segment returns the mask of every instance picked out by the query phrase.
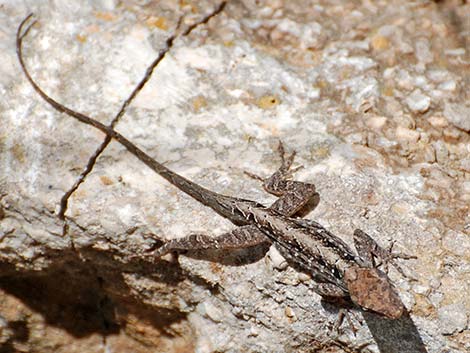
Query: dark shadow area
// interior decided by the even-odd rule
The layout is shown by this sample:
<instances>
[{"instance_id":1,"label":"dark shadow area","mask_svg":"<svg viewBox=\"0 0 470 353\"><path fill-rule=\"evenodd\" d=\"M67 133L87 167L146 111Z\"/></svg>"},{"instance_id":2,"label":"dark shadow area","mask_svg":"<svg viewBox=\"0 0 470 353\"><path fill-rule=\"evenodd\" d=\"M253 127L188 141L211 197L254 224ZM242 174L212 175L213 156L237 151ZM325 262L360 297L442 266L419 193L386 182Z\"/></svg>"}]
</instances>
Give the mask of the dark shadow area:
<instances>
[{"instance_id":1,"label":"dark shadow area","mask_svg":"<svg viewBox=\"0 0 470 353\"><path fill-rule=\"evenodd\" d=\"M29 338L30 334L26 321L21 321L12 321L8 322L8 329L12 331L13 335L5 342L0 345L0 353L13 353L18 351L14 346L14 342L27 342Z\"/></svg>"},{"instance_id":2,"label":"dark shadow area","mask_svg":"<svg viewBox=\"0 0 470 353\"><path fill-rule=\"evenodd\" d=\"M17 271L13 265L4 263L0 264L0 288L7 293L17 298L33 311L42 314L47 324L63 329L78 338L97 333L104 335L118 333L125 323L116 316L117 312L121 318L131 314L150 324L164 333L167 326L174 322L184 320L187 316L179 312L147 305L134 298L122 276L123 272L120 268L124 265L114 260L112 254L88 250L87 257L91 255L94 261L83 261L74 253L59 253L51 256L60 256L61 260L46 270L42 271ZM160 266L153 264L150 276L156 281L163 282L165 286L176 286L184 279L179 266ZM24 341L28 339L29 335L26 322L9 322L10 328L15 333L14 341ZM136 263L130 265L128 271L141 265ZM9 345L4 344L1 353ZM151 266L147 266L149 273ZM109 266L114 262L114 266Z\"/></svg>"},{"instance_id":3,"label":"dark shadow area","mask_svg":"<svg viewBox=\"0 0 470 353\"><path fill-rule=\"evenodd\" d=\"M418 331L407 311L400 319L390 319L380 315L360 309L350 301L343 300L335 303L322 300L322 305L327 311L335 313L339 315L340 310L344 309L348 311L350 316L352 311L355 317L359 318L361 313L381 353L426 353L427 351ZM346 319L341 325L347 329L351 329Z\"/></svg>"},{"instance_id":4,"label":"dark shadow area","mask_svg":"<svg viewBox=\"0 0 470 353\"><path fill-rule=\"evenodd\" d=\"M107 299L94 272L90 267L83 263L68 261L59 266L51 268L46 271L40 272L27 271L23 272L15 272L11 265L5 264L0 265L0 287L6 292L16 297L34 311L42 313L48 324L60 327L79 337L87 335L93 332L99 332L104 334L116 332L118 328L114 323L113 311L106 305Z\"/></svg>"},{"instance_id":5,"label":"dark shadow area","mask_svg":"<svg viewBox=\"0 0 470 353\"><path fill-rule=\"evenodd\" d=\"M13 264L0 263L0 289L17 298L33 311L42 315L47 324L64 330L78 338L98 333L104 336L117 333L126 326L125 318L130 314L170 337L175 335L169 329L172 324L186 319L186 313L148 305L134 296L123 277L124 273L137 273L156 282L155 291L152 295L158 295L158 290L162 290L162 297L172 292L167 287L174 287L175 292L184 291L182 282L186 280L206 288L215 295L219 290L217 286L193 274L184 273L179 264L166 261L148 261L137 258L128 264L117 261L114 253L100 251L90 248L80 250L81 258L73 251L66 252L48 253L48 258L55 260L55 264L43 271L17 270ZM269 242L256 247L230 252L220 250L190 251L187 255L196 258L220 263L231 266L239 266L257 261L263 257L269 248ZM9 322L10 328L14 333L14 337L0 346L0 353L15 351L13 343L29 341L29 333L26 320L19 322Z\"/></svg>"},{"instance_id":6,"label":"dark shadow area","mask_svg":"<svg viewBox=\"0 0 470 353\"><path fill-rule=\"evenodd\" d=\"M400 319L396 320L388 319L372 313L364 312L363 316L373 336L375 341L379 348L380 352L387 353L401 353L405 352L410 353L426 353L427 351L418 331L407 311Z\"/></svg>"}]
</instances>

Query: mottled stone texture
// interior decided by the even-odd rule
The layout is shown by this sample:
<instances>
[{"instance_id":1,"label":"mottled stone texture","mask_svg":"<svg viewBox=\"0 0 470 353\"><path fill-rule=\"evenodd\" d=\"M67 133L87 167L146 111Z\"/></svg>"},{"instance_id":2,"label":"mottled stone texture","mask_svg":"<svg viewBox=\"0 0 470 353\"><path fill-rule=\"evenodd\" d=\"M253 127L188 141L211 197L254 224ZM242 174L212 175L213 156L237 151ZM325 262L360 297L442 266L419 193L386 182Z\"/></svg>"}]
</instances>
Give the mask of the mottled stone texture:
<instances>
[{"instance_id":1,"label":"mottled stone texture","mask_svg":"<svg viewBox=\"0 0 470 353\"><path fill-rule=\"evenodd\" d=\"M399 321L384 320L371 314L357 314L364 319L355 337L346 324L337 335L331 329L338 315L338 307L322 302L309 288L309 277L286 267L276 250L263 247L228 254L219 252L191 252L176 259L154 262L144 259L144 250L153 244L152 237L168 239L194 232L217 234L234 226L164 182L113 141L105 150L69 201L64 222L57 217L61 198L72 186L105 136L47 106L26 81L16 60L14 35L19 22L32 11L38 21L25 41L26 62L33 76L50 95L71 108L109 123L182 19L182 27L200 19L219 4L215 1L58 1L2 1L0 13L0 352L358 352L464 352L470 350L469 311L470 215L469 57L470 5L457 1L230 1L222 13L184 38L177 38L171 50L115 128L175 171L217 192L248 198L267 204L273 201L244 171L267 175L277 167L280 159L273 152L279 139L298 152L297 163L304 166L295 177L316 184L320 197L319 206L308 215L351 244L353 228L362 228L381 244L418 257L402 263L407 279L394 270L389 273L410 315Z\"/></svg>"}]
</instances>

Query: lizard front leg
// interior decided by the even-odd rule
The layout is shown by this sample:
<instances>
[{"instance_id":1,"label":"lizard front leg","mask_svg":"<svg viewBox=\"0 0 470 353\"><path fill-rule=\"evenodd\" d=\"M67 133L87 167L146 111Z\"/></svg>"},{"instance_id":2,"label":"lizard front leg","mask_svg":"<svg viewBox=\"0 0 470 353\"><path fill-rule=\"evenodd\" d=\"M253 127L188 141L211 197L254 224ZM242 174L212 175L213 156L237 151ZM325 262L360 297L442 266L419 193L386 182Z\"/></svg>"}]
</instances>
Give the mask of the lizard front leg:
<instances>
[{"instance_id":1,"label":"lizard front leg","mask_svg":"<svg viewBox=\"0 0 470 353\"><path fill-rule=\"evenodd\" d=\"M263 181L263 186L266 191L280 197L269 207L283 215L290 216L294 214L309 202L316 194L314 185L290 180L292 173L299 168L291 169L292 164L295 156L295 152L287 157L282 143L280 143L278 149L282 162L280 168L268 178L262 178L256 175L248 173L247 174L252 177ZM159 257L173 251L218 249L240 249L254 246L271 241L254 225L247 225L235 229L231 231L218 236L213 236L202 234L194 234L169 241L159 248L151 252L152 256Z\"/></svg>"},{"instance_id":2,"label":"lizard front leg","mask_svg":"<svg viewBox=\"0 0 470 353\"><path fill-rule=\"evenodd\" d=\"M356 229L353 234L354 244L359 256L366 266L371 267L377 267L383 265L386 273L388 270L388 265L392 264L404 277L408 277L403 272L403 271L395 262L397 258L406 259L414 259L417 257L399 253L392 253L392 247L386 249L382 248L375 240L362 230Z\"/></svg>"},{"instance_id":3,"label":"lizard front leg","mask_svg":"<svg viewBox=\"0 0 470 353\"><path fill-rule=\"evenodd\" d=\"M294 216L300 210L314 197L318 195L313 184L291 180L293 173L302 167L291 168L295 157L295 151L287 156L282 142L279 142L278 151L281 158L281 166L269 178L264 178L249 172L245 172L248 176L261 181L265 190L269 193L280 197L269 207L285 216Z\"/></svg>"},{"instance_id":4,"label":"lizard front leg","mask_svg":"<svg viewBox=\"0 0 470 353\"><path fill-rule=\"evenodd\" d=\"M293 173L302 167L291 168L296 154L294 150L288 157L281 141L277 149L281 159L281 165L271 176L264 178L253 173L245 172L248 176L261 181L265 191L279 197L269 208L285 216L292 217L315 197L318 197L314 184L301 182L292 180ZM336 284L327 282L313 275L314 281L310 284L313 291L322 296L326 301L333 302L341 301L348 296L347 292ZM325 237L334 237L331 233L327 232L321 225L311 220L296 218L295 222L302 227L313 228ZM282 247L276 246L281 254L288 260L295 264L295 259L291 259L291 253ZM350 253L347 245L335 237L335 244L340 247L344 253Z\"/></svg>"}]
</instances>

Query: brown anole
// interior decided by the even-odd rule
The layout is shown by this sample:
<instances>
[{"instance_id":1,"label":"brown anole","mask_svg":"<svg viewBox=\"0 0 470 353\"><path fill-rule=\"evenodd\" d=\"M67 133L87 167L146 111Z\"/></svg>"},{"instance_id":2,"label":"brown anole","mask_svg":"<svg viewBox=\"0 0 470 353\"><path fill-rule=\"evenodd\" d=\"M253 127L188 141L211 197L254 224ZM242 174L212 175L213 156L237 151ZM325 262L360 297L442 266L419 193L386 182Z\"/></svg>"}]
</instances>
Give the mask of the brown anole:
<instances>
[{"instance_id":1,"label":"brown anole","mask_svg":"<svg viewBox=\"0 0 470 353\"><path fill-rule=\"evenodd\" d=\"M174 172L154 159L121 134L115 131L112 126L107 126L90 117L70 109L51 98L36 84L27 70L22 55L22 42L32 25L24 29L30 15L19 25L16 40L18 58L22 69L28 80L38 94L55 109L70 116L103 132L108 139L114 139L124 146L127 150L150 168L179 189L234 223L237 227L227 233L217 236L194 234L167 242L162 246L153 250L152 255L158 257L173 251L200 249L232 249L250 247L268 241L272 242L289 263L298 269L311 275L315 282L313 290L329 301L349 300L362 309L369 310L390 318L396 319L401 317L405 309L387 276L375 266L375 259L385 262L392 260L392 255L380 248L374 240L359 229L354 231L354 241L358 254L354 253L345 242L314 221L295 217L296 213L306 205L316 193L314 185L292 180L294 152L286 158L282 144L278 145L282 161L280 168L268 178L263 178L250 174L253 178L262 179L264 190L279 197L270 207L246 199L219 194L203 187Z\"/></svg>"}]
</instances>

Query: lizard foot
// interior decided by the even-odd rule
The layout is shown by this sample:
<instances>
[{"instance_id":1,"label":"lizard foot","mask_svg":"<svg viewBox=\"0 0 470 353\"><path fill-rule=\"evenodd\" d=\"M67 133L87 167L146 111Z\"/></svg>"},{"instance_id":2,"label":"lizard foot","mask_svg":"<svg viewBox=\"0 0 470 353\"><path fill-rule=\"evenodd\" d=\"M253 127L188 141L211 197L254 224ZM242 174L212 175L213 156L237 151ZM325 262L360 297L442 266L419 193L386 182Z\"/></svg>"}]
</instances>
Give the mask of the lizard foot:
<instances>
[{"instance_id":1,"label":"lizard foot","mask_svg":"<svg viewBox=\"0 0 470 353\"><path fill-rule=\"evenodd\" d=\"M251 172L245 171L245 174L254 179L261 181L263 185L263 187L267 192L277 196L280 196L286 193L290 187L292 177L294 173L304 166L299 166L292 168L292 166L296 153L294 150L289 156L287 154L281 141L280 140L278 147L278 153L281 158L281 166L270 176L265 178Z\"/></svg>"}]
</instances>

